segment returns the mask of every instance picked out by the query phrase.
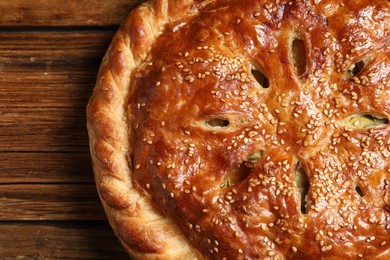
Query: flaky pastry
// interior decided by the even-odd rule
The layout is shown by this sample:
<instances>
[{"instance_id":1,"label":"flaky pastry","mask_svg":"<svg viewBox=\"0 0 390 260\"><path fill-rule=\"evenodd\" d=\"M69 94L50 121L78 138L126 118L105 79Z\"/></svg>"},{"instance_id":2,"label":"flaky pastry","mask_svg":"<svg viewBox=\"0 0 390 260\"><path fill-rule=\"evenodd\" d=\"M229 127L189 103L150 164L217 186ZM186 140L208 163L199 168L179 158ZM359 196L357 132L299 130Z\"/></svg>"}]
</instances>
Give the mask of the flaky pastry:
<instances>
[{"instance_id":1,"label":"flaky pastry","mask_svg":"<svg viewBox=\"0 0 390 260\"><path fill-rule=\"evenodd\" d=\"M88 127L93 164L98 191L112 228L130 255L136 259L390 259L390 253L390 12L390 2L386 0L369 1L303 0L296 1L270 0L156 0L146 2L133 10L116 34L102 62L95 89L87 109Z\"/></svg>"}]
</instances>

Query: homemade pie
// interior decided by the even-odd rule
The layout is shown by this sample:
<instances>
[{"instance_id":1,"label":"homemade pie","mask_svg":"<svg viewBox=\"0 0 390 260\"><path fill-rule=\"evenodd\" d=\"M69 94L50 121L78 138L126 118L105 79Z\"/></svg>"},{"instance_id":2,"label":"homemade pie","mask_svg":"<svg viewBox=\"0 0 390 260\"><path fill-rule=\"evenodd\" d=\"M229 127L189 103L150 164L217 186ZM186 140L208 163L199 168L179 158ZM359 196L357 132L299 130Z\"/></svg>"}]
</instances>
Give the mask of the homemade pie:
<instances>
[{"instance_id":1,"label":"homemade pie","mask_svg":"<svg viewBox=\"0 0 390 260\"><path fill-rule=\"evenodd\" d=\"M134 9L116 34L100 68L96 86L87 110L90 145L98 191L112 228L133 259L390 259L390 2L386 0L302 0L296 1L268 0L156 0L147 2Z\"/></svg>"}]
</instances>

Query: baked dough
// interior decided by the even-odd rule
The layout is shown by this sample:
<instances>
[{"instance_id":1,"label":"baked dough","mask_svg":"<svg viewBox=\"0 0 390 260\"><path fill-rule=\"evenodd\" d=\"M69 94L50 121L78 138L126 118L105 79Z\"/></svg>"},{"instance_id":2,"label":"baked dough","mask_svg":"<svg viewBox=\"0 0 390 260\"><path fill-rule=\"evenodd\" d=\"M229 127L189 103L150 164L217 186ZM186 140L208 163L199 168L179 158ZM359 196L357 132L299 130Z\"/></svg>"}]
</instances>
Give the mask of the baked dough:
<instances>
[{"instance_id":1,"label":"baked dough","mask_svg":"<svg viewBox=\"0 0 390 260\"><path fill-rule=\"evenodd\" d=\"M146 2L131 12L116 34L102 63L95 88L87 109L88 130L97 188L112 228L130 255L136 259L390 259L390 69L389 0L338 1L334 0L267 1L239 0L222 1L158 0Z\"/></svg>"}]
</instances>

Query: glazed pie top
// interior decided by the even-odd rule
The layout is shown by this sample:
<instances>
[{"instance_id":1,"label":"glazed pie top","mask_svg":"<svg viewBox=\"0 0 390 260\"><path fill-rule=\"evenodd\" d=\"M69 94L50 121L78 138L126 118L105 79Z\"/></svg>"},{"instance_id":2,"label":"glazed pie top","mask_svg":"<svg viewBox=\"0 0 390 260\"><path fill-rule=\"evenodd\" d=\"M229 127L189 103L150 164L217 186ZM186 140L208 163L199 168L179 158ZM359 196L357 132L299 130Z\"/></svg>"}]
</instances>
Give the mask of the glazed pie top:
<instances>
[{"instance_id":1,"label":"glazed pie top","mask_svg":"<svg viewBox=\"0 0 390 260\"><path fill-rule=\"evenodd\" d=\"M367 1L306 0L294 1L212 0L206 1L156 0L146 2L133 11L119 29L102 63L96 86L87 111L91 150L97 186L111 225L124 246L134 258L199 259L373 259L388 259L390 252L390 101L390 2L385 0Z\"/></svg>"}]
</instances>

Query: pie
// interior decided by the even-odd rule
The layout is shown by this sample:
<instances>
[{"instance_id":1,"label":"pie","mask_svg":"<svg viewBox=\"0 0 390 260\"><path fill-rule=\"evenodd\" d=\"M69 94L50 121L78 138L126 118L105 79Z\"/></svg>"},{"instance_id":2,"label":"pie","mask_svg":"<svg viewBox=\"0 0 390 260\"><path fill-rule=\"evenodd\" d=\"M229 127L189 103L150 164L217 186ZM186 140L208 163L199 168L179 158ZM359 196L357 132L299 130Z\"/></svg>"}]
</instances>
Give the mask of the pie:
<instances>
[{"instance_id":1,"label":"pie","mask_svg":"<svg viewBox=\"0 0 390 260\"><path fill-rule=\"evenodd\" d=\"M87 109L87 115L90 146L97 188L111 226L128 253L136 259L390 259L390 2L386 0L369 1L303 0L296 1L270 0L156 0L145 2L131 12L114 37L101 65L96 85Z\"/></svg>"}]
</instances>

